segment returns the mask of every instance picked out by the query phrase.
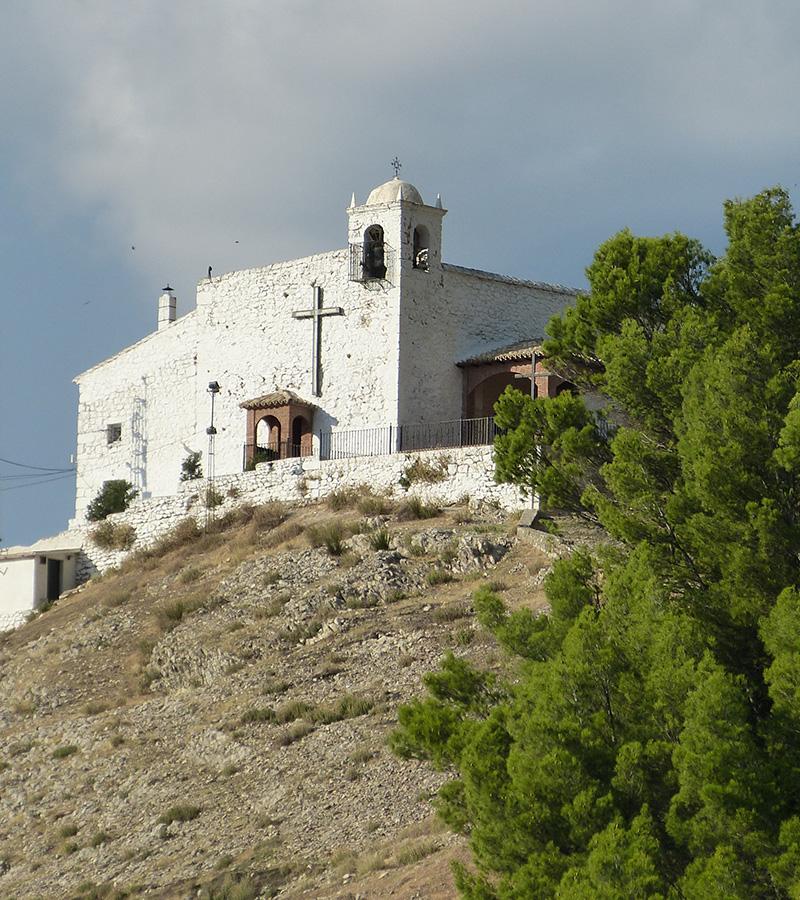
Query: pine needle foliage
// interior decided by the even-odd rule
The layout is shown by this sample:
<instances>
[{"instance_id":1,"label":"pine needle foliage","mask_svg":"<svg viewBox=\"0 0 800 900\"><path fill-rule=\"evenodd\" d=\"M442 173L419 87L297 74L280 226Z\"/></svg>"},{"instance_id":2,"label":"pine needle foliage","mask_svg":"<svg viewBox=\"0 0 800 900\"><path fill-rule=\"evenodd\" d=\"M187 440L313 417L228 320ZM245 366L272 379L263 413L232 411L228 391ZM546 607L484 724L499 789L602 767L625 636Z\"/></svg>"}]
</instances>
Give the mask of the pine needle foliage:
<instances>
[{"instance_id":1,"label":"pine needle foliage","mask_svg":"<svg viewBox=\"0 0 800 900\"><path fill-rule=\"evenodd\" d=\"M507 608L497 593L484 586L473 597L477 616L510 654L514 677L496 684L462 661L447 658L439 672L426 677L428 696L402 707L391 746L402 756L425 759L456 776L439 793L437 809L452 828L468 833L475 866L456 868L457 888L469 900L521 900L525 898L787 898L800 896L800 238L786 191L773 189L725 205L727 253L716 261L697 242L678 234L642 239L624 230L602 245L587 272L591 290L549 325L548 366L578 385L605 395L613 428L605 427L578 396L535 400L508 389L496 405L498 479L538 491L546 502L598 520L615 540L615 547L559 561L545 584L552 611L547 617Z\"/></svg>"}]
</instances>

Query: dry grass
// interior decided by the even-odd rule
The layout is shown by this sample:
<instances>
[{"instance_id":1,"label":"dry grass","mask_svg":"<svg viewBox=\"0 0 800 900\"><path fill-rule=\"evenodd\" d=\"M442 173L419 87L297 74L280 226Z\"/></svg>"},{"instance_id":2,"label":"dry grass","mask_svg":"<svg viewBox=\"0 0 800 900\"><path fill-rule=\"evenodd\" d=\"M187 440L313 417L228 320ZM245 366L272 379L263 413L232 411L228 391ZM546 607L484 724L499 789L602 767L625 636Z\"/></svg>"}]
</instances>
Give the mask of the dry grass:
<instances>
[{"instance_id":1,"label":"dry grass","mask_svg":"<svg viewBox=\"0 0 800 900\"><path fill-rule=\"evenodd\" d=\"M348 529L341 523L337 521L333 521L316 525L309 526L306 530L306 536L311 546L318 547L324 546L331 556L341 556L344 550L344 541L348 536Z\"/></svg>"},{"instance_id":2,"label":"dry grass","mask_svg":"<svg viewBox=\"0 0 800 900\"><path fill-rule=\"evenodd\" d=\"M449 603L438 607L433 610L431 614L434 621L441 623L446 623L454 621L470 616L471 612L468 605L461 603Z\"/></svg>"},{"instance_id":3,"label":"dry grass","mask_svg":"<svg viewBox=\"0 0 800 900\"><path fill-rule=\"evenodd\" d=\"M170 807L156 820L161 824L169 825L174 822L185 822L194 820L200 815L201 807L193 804L188 804L182 803Z\"/></svg>"},{"instance_id":4,"label":"dry grass","mask_svg":"<svg viewBox=\"0 0 800 900\"><path fill-rule=\"evenodd\" d=\"M296 742L311 733L314 729L313 725L303 721L295 723L288 728L282 731L275 739L276 745L280 747L289 745Z\"/></svg>"},{"instance_id":5,"label":"dry grass","mask_svg":"<svg viewBox=\"0 0 800 900\"><path fill-rule=\"evenodd\" d=\"M418 457L406 466L403 472L401 483L411 484L415 482L430 483L442 482L448 476L448 470L451 460L446 454L439 454L433 461Z\"/></svg>"},{"instance_id":6,"label":"dry grass","mask_svg":"<svg viewBox=\"0 0 800 900\"><path fill-rule=\"evenodd\" d=\"M129 550L136 541L136 531L129 523L115 523L105 520L96 527L89 535L93 543L100 548L118 550Z\"/></svg>"},{"instance_id":7,"label":"dry grass","mask_svg":"<svg viewBox=\"0 0 800 900\"><path fill-rule=\"evenodd\" d=\"M195 595L171 599L156 607L154 615L158 628L163 632L171 631L189 614L203 608L207 605L207 598L202 595Z\"/></svg>"},{"instance_id":8,"label":"dry grass","mask_svg":"<svg viewBox=\"0 0 800 900\"><path fill-rule=\"evenodd\" d=\"M440 508L432 504L427 504L415 497L410 497L399 506L396 514L399 521L423 520L437 517L441 512Z\"/></svg>"}]
</instances>

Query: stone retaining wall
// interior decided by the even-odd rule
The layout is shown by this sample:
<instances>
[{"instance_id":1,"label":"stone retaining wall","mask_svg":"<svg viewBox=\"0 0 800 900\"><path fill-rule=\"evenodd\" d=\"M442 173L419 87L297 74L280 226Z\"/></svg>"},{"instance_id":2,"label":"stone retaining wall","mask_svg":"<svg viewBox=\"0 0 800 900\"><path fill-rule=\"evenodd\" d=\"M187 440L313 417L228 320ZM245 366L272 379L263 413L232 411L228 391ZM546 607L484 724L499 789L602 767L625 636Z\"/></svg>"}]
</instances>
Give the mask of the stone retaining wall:
<instances>
[{"instance_id":1,"label":"stone retaining wall","mask_svg":"<svg viewBox=\"0 0 800 900\"><path fill-rule=\"evenodd\" d=\"M315 458L301 458L259 464L254 471L217 477L213 487L223 500L213 513L217 517L241 505L280 501L298 505L323 499L339 488L366 485L379 492L385 491L397 499L413 496L427 502L449 504L465 497L472 503L491 503L508 510L517 509L523 505L518 488L494 483L493 449L486 446L323 461ZM190 515L202 523L207 513L203 500L207 481L181 482L177 494L135 501L125 512L109 516L110 522L130 524L136 531L136 540L132 550L148 547ZM78 581L84 580L92 574L119 564L131 552L100 549L89 539L96 523L72 523L70 532L80 536L83 550L78 566ZM405 487L405 474L415 459L439 469L442 479L432 482L414 481Z\"/></svg>"}]
</instances>

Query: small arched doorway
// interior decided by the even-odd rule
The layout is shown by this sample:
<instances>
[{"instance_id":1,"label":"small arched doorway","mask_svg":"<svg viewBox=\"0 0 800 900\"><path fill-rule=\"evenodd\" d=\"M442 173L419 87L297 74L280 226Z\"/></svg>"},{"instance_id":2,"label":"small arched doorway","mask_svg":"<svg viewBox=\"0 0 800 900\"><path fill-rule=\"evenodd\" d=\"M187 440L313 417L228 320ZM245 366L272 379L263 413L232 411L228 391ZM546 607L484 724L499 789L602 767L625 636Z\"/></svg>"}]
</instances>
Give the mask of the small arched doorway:
<instances>
[{"instance_id":1,"label":"small arched doorway","mask_svg":"<svg viewBox=\"0 0 800 900\"><path fill-rule=\"evenodd\" d=\"M304 456L309 455L311 435L311 426L307 419L301 415L296 415L292 422L292 434L290 446L287 449L287 456Z\"/></svg>"},{"instance_id":2,"label":"small arched doorway","mask_svg":"<svg viewBox=\"0 0 800 900\"><path fill-rule=\"evenodd\" d=\"M279 420L273 415L267 415L258 420L256 427L256 444L255 451L259 462L279 458L280 454L281 434L281 428Z\"/></svg>"}]
</instances>

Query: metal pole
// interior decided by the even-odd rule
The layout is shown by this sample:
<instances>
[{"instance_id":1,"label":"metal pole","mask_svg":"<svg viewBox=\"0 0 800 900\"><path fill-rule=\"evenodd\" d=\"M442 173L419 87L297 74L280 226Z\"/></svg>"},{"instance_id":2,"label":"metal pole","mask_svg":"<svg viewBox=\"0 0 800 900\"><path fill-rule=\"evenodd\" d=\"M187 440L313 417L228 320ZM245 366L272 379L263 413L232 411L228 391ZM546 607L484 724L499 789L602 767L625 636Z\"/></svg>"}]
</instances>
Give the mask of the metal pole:
<instances>
[{"instance_id":1,"label":"metal pole","mask_svg":"<svg viewBox=\"0 0 800 900\"><path fill-rule=\"evenodd\" d=\"M215 398L220 389L218 382L213 381L208 384L208 391L211 395L211 418L209 427L206 429L209 441L208 446L208 454L206 470L207 480L205 503L206 508L205 517L205 526L207 531L214 516L213 509L210 503L213 496L215 472L215 440L217 432L214 424Z\"/></svg>"}]
</instances>

